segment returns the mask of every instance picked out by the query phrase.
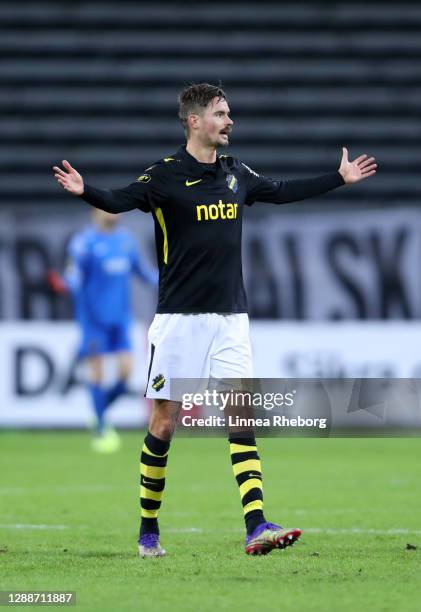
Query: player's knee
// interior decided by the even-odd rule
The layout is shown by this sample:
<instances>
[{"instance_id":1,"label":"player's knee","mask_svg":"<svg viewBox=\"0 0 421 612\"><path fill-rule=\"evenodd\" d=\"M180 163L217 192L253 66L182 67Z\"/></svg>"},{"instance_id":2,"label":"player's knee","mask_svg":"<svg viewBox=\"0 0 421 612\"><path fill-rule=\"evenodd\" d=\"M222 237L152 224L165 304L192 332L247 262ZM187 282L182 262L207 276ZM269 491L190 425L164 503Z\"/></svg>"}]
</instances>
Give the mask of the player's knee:
<instances>
[{"instance_id":1,"label":"player's knee","mask_svg":"<svg viewBox=\"0 0 421 612\"><path fill-rule=\"evenodd\" d=\"M102 358L99 356L91 356L93 357L88 357L87 361L89 374L89 380L92 384L99 385L103 383L103 367Z\"/></svg>"},{"instance_id":2,"label":"player's knee","mask_svg":"<svg viewBox=\"0 0 421 612\"><path fill-rule=\"evenodd\" d=\"M151 417L150 428L151 433L157 437L164 440L169 440L171 439L175 429L176 420L170 405L167 401L156 400L154 404L154 409Z\"/></svg>"},{"instance_id":3,"label":"player's knee","mask_svg":"<svg viewBox=\"0 0 421 612\"><path fill-rule=\"evenodd\" d=\"M89 379L90 383L96 385L101 385L103 382L103 376L101 372L91 372Z\"/></svg>"},{"instance_id":4,"label":"player's knee","mask_svg":"<svg viewBox=\"0 0 421 612\"><path fill-rule=\"evenodd\" d=\"M153 429L154 429L153 434L160 439L165 440L170 440L173 435L175 427L174 421L169 418L165 417L155 421Z\"/></svg>"},{"instance_id":5,"label":"player's knee","mask_svg":"<svg viewBox=\"0 0 421 612\"><path fill-rule=\"evenodd\" d=\"M119 360L119 373L120 379L122 379L126 381L130 376L132 371L132 360L131 355L122 355Z\"/></svg>"},{"instance_id":6,"label":"player's knee","mask_svg":"<svg viewBox=\"0 0 421 612\"><path fill-rule=\"evenodd\" d=\"M130 377L131 371L131 366L127 364L120 368L120 378L125 381Z\"/></svg>"}]
</instances>

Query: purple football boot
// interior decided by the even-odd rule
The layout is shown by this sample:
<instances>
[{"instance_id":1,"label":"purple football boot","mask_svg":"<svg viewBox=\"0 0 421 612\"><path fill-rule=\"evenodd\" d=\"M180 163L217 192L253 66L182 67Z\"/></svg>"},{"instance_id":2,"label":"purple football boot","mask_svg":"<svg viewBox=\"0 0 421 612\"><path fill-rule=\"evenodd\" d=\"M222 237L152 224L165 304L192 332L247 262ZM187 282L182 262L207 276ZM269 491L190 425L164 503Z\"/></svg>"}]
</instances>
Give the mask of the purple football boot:
<instances>
[{"instance_id":1,"label":"purple football boot","mask_svg":"<svg viewBox=\"0 0 421 612\"><path fill-rule=\"evenodd\" d=\"M162 548L159 542L159 535L154 533L148 533L141 536L138 542L139 556L144 558L145 557L161 557L166 555L166 551Z\"/></svg>"},{"instance_id":2,"label":"purple football boot","mask_svg":"<svg viewBox=\"0 0 421 612\"><path fill-rule=\"evenodd\" d=\"M253 533L246 536L246 541L245 552L250 555L265 555L275 549L283 549L294 544L302 534L301 530L297 528L287 529L269 522L265 522L257 526Z\"/></svg>"}]
</instances>

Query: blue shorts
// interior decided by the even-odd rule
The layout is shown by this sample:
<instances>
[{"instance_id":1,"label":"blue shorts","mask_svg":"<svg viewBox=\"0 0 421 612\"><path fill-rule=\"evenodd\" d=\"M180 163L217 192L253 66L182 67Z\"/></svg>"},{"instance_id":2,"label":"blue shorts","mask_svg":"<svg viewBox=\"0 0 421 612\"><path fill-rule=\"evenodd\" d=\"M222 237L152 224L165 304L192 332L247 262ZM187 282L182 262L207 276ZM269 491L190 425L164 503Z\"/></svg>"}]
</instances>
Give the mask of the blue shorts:
<instances>
[{"instance_id":1,"label":"blue shorts","mask_svg":"<svg viewBox=\"0 0 421 612\"><path fill-rule=\"evenodd\" d=\"M132 350L132 344L130 336L130 325L126 323L119 325L106 325L92 324L92 321L89 325L85 324L81 326L81 343L78 354L79 358L84 358L101 354L128 351Z\"/></svg>"}]
</instances>

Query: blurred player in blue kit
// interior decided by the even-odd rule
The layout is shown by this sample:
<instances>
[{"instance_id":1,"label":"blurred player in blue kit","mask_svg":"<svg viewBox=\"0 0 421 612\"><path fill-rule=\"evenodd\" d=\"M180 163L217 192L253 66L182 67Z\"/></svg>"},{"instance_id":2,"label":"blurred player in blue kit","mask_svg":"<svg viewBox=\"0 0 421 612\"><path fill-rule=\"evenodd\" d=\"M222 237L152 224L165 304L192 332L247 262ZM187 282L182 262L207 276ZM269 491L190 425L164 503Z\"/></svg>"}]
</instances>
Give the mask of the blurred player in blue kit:
<instances>
[{"instance_id":1,"label":"blurred player in blue kit","mask_svg":"<svg viewBox=\"0 0 421 612\"><path fill-rule=\"evenodd\" d=\"M55 272L49 272L49 285L58 293L70 292L73 298L75 314L81 333L81 343L77 357L87 361L89 373L88 386L95 414L95 435L92 441L93 449L102 452L113 452L119 448L120 442L118 435L106 422L105 415L107 410L115 400L127 392L127 382L132 370L130 328L132 320L130 293L131 277L135 275L148 284L156 288L159 275L142 260L134 237L128 230L119 225L119 216L95 209L92 214L93 223L73 236L68 248L68 263L62 278ZM109 354L115 355L117 363L117 381L107 389L104 382L104 356Z\"/></svg>"}]
</instances>

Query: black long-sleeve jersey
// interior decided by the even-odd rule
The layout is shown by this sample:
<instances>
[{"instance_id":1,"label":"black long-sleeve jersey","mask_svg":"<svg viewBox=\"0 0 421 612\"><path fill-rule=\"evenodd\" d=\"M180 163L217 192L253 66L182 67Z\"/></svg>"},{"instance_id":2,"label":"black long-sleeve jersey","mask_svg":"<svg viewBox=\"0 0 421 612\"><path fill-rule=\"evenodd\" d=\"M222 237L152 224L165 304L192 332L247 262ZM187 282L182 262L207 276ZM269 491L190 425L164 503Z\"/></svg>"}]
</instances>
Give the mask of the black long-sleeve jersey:
<instances>
[{"instance_id":1,"label":"black long-sleeve jersey","mask_svg":"<svg viewBox=\"0 0 421 612\"><path fill-rule=\"evenodd\" d=\"M284 181L273 180L258 174L236 158L221 155L214 164L202 164L190 155L184 145L174 154L159 161L150 167L133 183L122 189L102 190L86 185L82 198L94 206L109 212L116 213L137 209L152 213L154 219L157 257L160 275L157 313L247 313L247 301L243 283L241 251L243 208L257 201L281 204L300 200L324 193L344 184L341 174L335 172L311 179Z\"/></svg>"}]
</instances>

